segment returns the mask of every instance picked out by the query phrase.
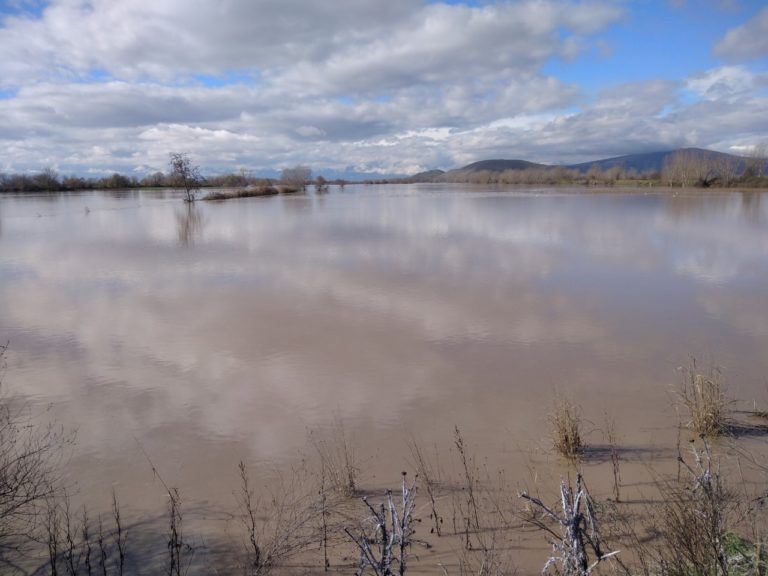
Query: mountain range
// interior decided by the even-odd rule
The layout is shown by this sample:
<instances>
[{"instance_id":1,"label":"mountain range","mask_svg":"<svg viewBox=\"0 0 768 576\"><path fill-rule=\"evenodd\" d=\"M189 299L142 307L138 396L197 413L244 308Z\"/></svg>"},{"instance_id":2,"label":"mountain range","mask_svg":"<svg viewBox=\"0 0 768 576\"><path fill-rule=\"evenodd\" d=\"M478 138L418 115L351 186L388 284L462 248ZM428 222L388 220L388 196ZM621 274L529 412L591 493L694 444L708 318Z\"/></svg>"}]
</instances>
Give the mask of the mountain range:
<instances>
[{"instance_id":1,"label":"mountain range","mask_svg":"<svg viewBox=\"0 0 768 576\"><path fill-rule=\"evenodd\" d=\"M676 153L685 152L707 161L718 161L726 159L735 163L738 171L742 171L746 160L742 157L699 148L683 148L679 149L626 155L569 165L549 165L517 159L494 159L478 161L459 168L447 171L433 170L417 174L407 179L413 182L428 182L444 175L453 177L463 176L482 171L495 172L502 172L507 170L548 169L559 167L576 170L584 174L594 167L604 171L617 167L627 170L633 170L639 173L660 172L670 156Z\"/></svg>"}]
</instances>

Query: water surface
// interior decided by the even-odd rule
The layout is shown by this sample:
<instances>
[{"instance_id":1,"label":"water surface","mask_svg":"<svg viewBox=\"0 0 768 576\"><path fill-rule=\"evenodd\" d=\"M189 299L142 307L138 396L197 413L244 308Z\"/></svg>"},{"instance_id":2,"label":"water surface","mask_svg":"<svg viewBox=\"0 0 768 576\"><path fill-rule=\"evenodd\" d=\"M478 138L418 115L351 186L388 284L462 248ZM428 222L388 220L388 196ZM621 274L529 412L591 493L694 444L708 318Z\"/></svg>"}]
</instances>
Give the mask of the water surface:
<instances>
[{"instance_id":1,"label":"water surface","mask_svg":"<svg viewBox=\"0 0 768 576\"><path fill-rule=\"evenodd\" d=\"M93 493L116 486L137 509L163 500L143 453L149 454L166 479L197 500L230 501L238 459L263 467L293 460L307 445L307 434L342 420L364 463L364 484L387 482L407 465L407 438L449 445L454 423L496 463L509 466L520 452L548 445L545 417L554 392L565 392L581 401L586 418L598 428L606 409L616 418L619 435L628 446L649 447L668 444L676 433L672 388L679 380L675 369L692 356L722 366L734 397L768 403L768 203L759 193L536 189L508 191L491 188L423 185L415 186L349 186L342 192L184 204L178 195L154 191L0 196L0 339L10 341L3 389L78 435L68 470L73 482Z\"/></svg>"}]
</instances>

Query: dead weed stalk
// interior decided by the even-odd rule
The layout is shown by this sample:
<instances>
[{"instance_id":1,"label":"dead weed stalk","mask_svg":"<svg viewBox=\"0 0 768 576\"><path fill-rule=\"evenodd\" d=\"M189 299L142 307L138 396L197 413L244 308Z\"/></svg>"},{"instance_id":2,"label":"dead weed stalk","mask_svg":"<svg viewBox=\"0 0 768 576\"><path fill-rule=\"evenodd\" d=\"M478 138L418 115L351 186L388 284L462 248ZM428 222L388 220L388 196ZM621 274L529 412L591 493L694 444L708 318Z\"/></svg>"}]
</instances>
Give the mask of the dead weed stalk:
<instances>
[{"instance_id":1,"label":"dead weed stalk","mask_svg":"<svg viewBox=\"0 0 768 576\"><path fill-rule=\"evenodd\" d=\"M598 527L594 504L583 482L582 475L578 473L573 488L563 480L560 485L561 501L561 512L556 512L545 504L538 498L523 492L518 496L529 502L542 512L545 517L559 525L560 533L551 528L545 520L535 515L530 516L531 523L550 534L553 553L542 570L542 574L547 574L551 570L564 576L587 576L602 561L616 555L618 551L604 553L603 542Z\"/></svg>"},{"instance_id":2,"label":"dead weed stalk","mask_svg":"<svg viewBox=\"0 0 768 576\"><path fill-rule=\"evenodd\" d=\"M421 484L425 489L429 500L430 510L430 518L432 522L431 533L435 533L439 538L442 534L442 530L443 518L438 510L437 501L439 497L439 485L440 487L439 473L437 467L433 467L431 463L424 454L419 444L414 440L409 443L411 455L417 472L417 476L421 479Z\"/></svg>"},{"instance_id":3,"label":"dead weed stalk","mask_svg":"<svg viewBox=\"0 0 768 576\"><path fill-rule=\"evenodd\" d=\"M469 532L473 527L476 532L480 530L479 508L476 496L477 485L478 481L478 473L473 459L469 454L459 428L455 425L454 432L454 444L457 450L462 468L464 478L462 489L465 493L466 497L466 509L463 510L464 530L466 538L466 548L470 548Z\"/></svg>"},{"instance_id":4,"label":"dead weed stalk","mask_svg":"<svg viewBox=\"0 0 768 576\"><path fill-rule=\"evenodd\" d=\"M372 515L366 521L372 525L372 529L355 534L345 527L346 533L356 545L360 554L357 575L362 576L369 567L376 576L391 576L395 574L404 575L407 569L408 552L411 544L413 514L416 494L416 480L409 485L403 472L400 509L396 506L391 490L386 492L386 506L384 502L375 508L366 497L361 498Z\"/></svg>"},{"instance_id":5,"label":"dead weed stalk","mask_svg":"<svg viewBox=\"0 0 768 576\"><path fill-rule=\"evenodd\" d=\"M620 502L620 487L621 483L620 466L620 461L617 441L615 420L606 413L605 416L605 438L608 445L609 452L612 469L613 485L613 495L616 502Z\"/></svg>"}]
</instances>

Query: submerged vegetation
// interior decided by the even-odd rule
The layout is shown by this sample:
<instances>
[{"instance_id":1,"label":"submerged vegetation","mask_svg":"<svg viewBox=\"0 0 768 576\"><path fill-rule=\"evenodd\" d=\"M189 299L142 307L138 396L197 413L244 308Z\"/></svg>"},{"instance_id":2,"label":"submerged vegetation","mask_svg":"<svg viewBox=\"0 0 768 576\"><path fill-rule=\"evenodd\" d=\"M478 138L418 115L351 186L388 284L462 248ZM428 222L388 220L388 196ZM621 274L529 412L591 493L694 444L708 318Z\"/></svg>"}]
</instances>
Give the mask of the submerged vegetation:
<instances>
[{"instance_id":1,"label":"submerged vegetation","mask_svg":"<svg viewBox=\"0 0 768 576\"><path fill-rule=\"evenodd\" d=\"M580 408L571 401L554 398L552 415L553 445L546 452L567 467L553 496L556 479L535 474L521 490L511 487L503 471L493 472L479 460L472 445L454 425L449 455L427 452L415 439L410 442L411 464L417 473L403 476L397 490L363 489L360 482L362 471L353 442L338 417L330 429L309 433L309 453L289 470L282 470L270 485L254 484L248 464L240 462L228 529L215 537L197 538L181 489L167 485L158 467L145 455L159 491L167 495L167 509L153 521L130 519L114 491L109 512L94 515L87 501L77 507L59 479L58 461L69 444L67 438L36 427L28 428L3 401L0 422L0 553L4 573L27 573L60 575L186 574L221 573L253 575L326 572L389 575L421 572L493 576L518 573L515 554L522 537L537 554L545 575L586 576L594 572L650 576L733 576L766 574L768 468L759 456L745 453L738 442L712 444L705 435L727 431L713 406L725 406L718 370L701 370L692 362L680 387L680 403L691 412L691 448L678 449L678 474L658 474L642 498L633 478L621 487L635 496L620 502L618 464L623 448L616 443L615 422L606 414L614 499L587 484L596 473L593 451L586 450ZM745 482L742 464L752 466L753 482ZM436 459L450 460L448 474ZM552 552L542 551L545 535ZM721 464L736 459L738 466Z\"/></svg>"},{"instance_id":2,"label":"submerged vegetation","mask_svg":"<svg viewBox=\"0 0 768 576\"><path fill-rule=\"evenodd\" d=\"M279 194L280 190L274 186L268 185L260 185L262 186L238 189L230 191L215 191L207 194L201 199L209 201L216 201L237 198L241 198L267 196Z\"/></svg>"}]
</instances>

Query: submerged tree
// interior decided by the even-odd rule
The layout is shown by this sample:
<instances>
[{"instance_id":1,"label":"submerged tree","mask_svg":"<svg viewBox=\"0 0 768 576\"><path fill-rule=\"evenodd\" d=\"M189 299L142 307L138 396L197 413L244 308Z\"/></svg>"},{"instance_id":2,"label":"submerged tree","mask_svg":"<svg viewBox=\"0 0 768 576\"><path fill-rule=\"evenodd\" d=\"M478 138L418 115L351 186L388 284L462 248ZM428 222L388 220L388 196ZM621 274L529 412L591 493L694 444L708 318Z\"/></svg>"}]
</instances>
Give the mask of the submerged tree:
<instances>
[{"instance_id":1,"label":"submerged tree","mask_svg":"<svg viewBox=\"0 0 768 576\"><path fill-rule=\"evenodd\" d=\"M34 536L40 521L43 517L46 501L55 493L57 465L65 447L71 440L51 427L39 425L21 409L15 407L8 397L0 395L0 565L12 565L24 547ZM0 346L0 379L3 371L7 343Z\"/></svg>"},{"instance_id":2,"label":"submerged tree","mask_svg":"<svg viewBox=\"0 0 768 576\"><path fill-rule=\"evenodd\" d=\"M195 199L195 194L199 189L203 181L199 166L193 165L187 153L172 152L170 155L169 164L171 171L170 176L174 186L184 189L186 195L185 202L193 202Z\"/></svg>"}]
</instances>

